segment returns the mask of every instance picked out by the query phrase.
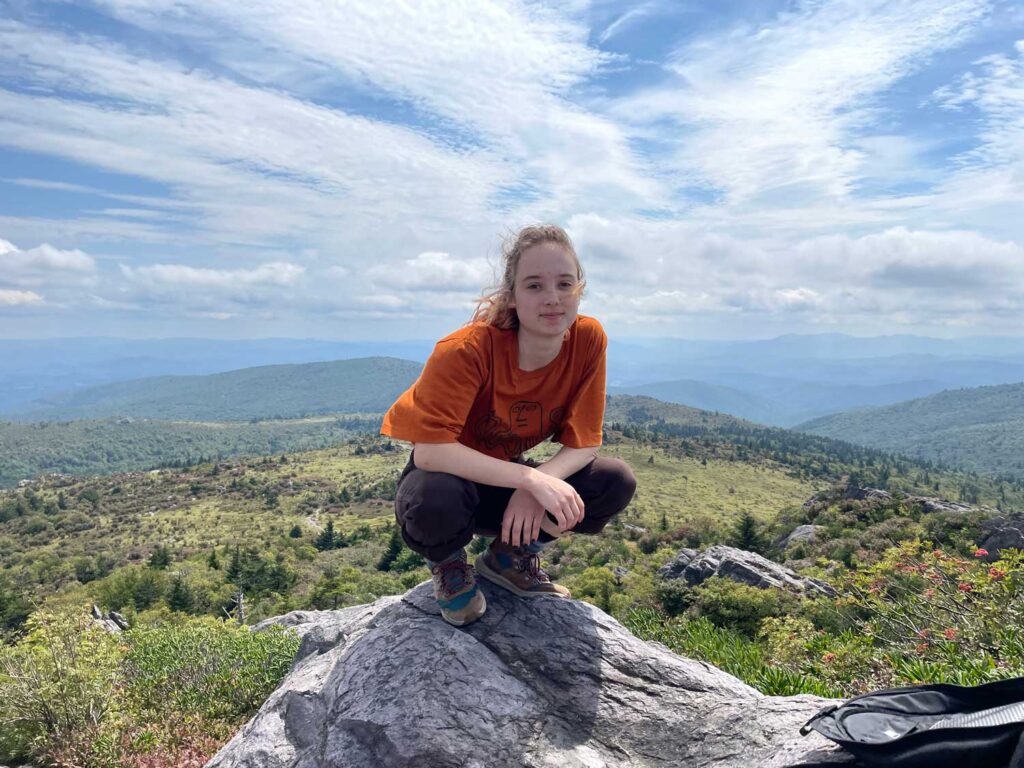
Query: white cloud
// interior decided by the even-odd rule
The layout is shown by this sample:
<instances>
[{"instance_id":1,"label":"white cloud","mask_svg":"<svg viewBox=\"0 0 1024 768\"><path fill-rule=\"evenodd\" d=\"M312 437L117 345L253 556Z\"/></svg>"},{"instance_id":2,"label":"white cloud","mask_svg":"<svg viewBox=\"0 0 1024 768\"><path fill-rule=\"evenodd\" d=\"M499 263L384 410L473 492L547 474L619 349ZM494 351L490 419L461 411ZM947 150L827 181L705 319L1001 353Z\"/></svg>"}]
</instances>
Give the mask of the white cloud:
<instances>
[{"instance_id":1,"label":"white cloud","mask_svg":"<svg viewBox=\"0 0 1024 768\"><path fill-rule=\"evenodd\" d=\"M861 174L865 154L853 146L855 138L868 134L878 114L877 97L939 52L959 44L989 9L986 0L914 0L898 3L881 0L840 0L805 3L756 28L740 27L685 44L669 66L675 81L622 100L616 109L620 117L644 124L670 120L679 126L677 158L679 174L693 183L713 185L733 203L784 195L846 197Z\"/></svg>"},{"instance_id":2,"label":"white cloud","mask_svg":"<svg viewBox=\"0 0 1024 768\"><path fill-rule=\"evenodd\" d=\"M27 291L0 289L0 306L5 307L12 307L43 303L43 297L32 291Z\"/></svg>"},{"instance_id":3,"label":"white cloud","mask_svg":"<svg viewBox=\"0 0 1024 768\"><path fill-rule=\"evenodd\" d=\"M121 265L122 272L129 281L150 287L174 287L235 289L240 286L287 286L294 285L305 271L305 267L285 262L276 262L261 265L252 269L222 269L200 268L177 264L160 264L142 267L133 267Z\"/></svg>"},{"instance_id":4,"label":"white cloud","mask_svg":"<svg viewBox=\"0 0 1024 768\"><path fill-rule=\"evenodd\" d=\"M971 325L991 320L1005 323L1014 313L1024 317L1024 247L1016 243L993 240L975 232L910 230L901 226L866 236L833 235L796 241L746 240L702 231L687 223L576 217L570 224L588 278L593 313L628 326L663 323L667 317L745 316L753 328L761 318L801 318L810 323L835 323L837 318L881 331L893 324Z\"/></svg>"},{"instance_id":5,"label":"white cloud","mask_svg":"<svg viewBox=\"0 0 1024 768\"><path fill-rule=\"evenodd\" d=\"M24 250L6 240L0 239L0 286L10 286L19 288L46 289L48 295L55 299L95 283L97 278L97 266L94 258L78 249L63 250L46 243ZM34 291L12 291L7 303L33 303L38 296Z\"/></svg>"},{"instance_id":6,"label":"white cloud","mask_svg":"<svg viewBox=\"0 0 1024 768\"><path fill-rule=\"evenodd\" d=\"M367 270L367 275L374 284L410 291L440 291L444 292L463 291L477 294L494 280L493 270L483 258L463 260L456 259L444 252L423 252L410 259L395 263L376 265Z\"/></svg>"},{"instance_id":7,"label":"white cloud","mask_svg":"<svg viewBox=\"0 0 1024 768\"><path fill-rule=\"evenodd\" d=\"M214 27L233 37L241 35L250 42L250 57L287 57L289 66L307 65L309 72L322 79L325 69L353 89L374 89L411 108L400 112L446 143L480 147L508 176L498 187L528 187L540 196L538 208L556 217L583 206L598 209L621 204L650 207L664 204L666 192L630 150L627 136L615 122L572 103L571 92L613 60L609 55L587 45L589 30L570 15L535 3L432 0L413 4L376 3L342 7L311 0L263 0L242 4L217 0L161 0L154 2L107 0L105 6L128 21L158 30L171 23L178 32L191 30L200 45Z\"/></svg>"},{"instance_id":8,"label":"white cloud","mask_svg":"<svg viewBox=\"0 0 1024 768\"><path fill-rule=\"evenodd\" d=\"M961 168L942 183L936 204L945 212L961 216L967 211L992 208L1005 224L1012 224L1016 229L1020 218L1009 213L1024 203L1024 39L1014 45L1014 55L998 54L984 57L977 61L975 70L966 73L953 84L937 89L933 97L941 106L954 111L974 110L982 123L975 146L958 157Z\"/></svg>"},{"instance_id":9,"label":"white cloud","mask_svg":"<svg viewBox=\"0 0 1024 768\"><path fill-rule=\"evenodd\" d=\"M22 273L72 272L77 273L88 273L93 271L96 265L94 259L79 249L62 250L45 243L27 250L21 250L8 241L0 239L0 266L5 276Z\"/></svg>"}]
</instances>

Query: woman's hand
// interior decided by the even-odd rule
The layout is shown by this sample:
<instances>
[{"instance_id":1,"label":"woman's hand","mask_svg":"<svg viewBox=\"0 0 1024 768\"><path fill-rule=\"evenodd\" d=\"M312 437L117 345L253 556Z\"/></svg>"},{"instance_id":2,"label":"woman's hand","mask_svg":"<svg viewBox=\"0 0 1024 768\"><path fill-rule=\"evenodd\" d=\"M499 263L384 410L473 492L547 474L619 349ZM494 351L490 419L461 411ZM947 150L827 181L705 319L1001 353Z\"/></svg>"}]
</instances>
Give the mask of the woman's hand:
<instances>
[{"instance_id":1,"label":"woman's hand","mask_svg":"<svg viewBox=\"0 0 1024 768\"><path fill-rule=\"evenodd\" d=\"M545 510L549 511L562 533L574 527L584 519L584 502L572 486L559 478L535 470L531 472L529 484L515 491L504 513L502 528L502 540L515 546L537 540Z\"/></svg>"},{"instance_id":2,"label":"woman's hand","mask_svg":"<svg viewBox=\"0 0 1024 768\"><path fill-rule=\"evenodd\" d=\"M503 514L501 537L501 541L512 546L522 546L536 540L539 535L541 522L545 513L544 507L528 492L522 489L517 489L512 495Z\"/></svg>"}]
</instances>

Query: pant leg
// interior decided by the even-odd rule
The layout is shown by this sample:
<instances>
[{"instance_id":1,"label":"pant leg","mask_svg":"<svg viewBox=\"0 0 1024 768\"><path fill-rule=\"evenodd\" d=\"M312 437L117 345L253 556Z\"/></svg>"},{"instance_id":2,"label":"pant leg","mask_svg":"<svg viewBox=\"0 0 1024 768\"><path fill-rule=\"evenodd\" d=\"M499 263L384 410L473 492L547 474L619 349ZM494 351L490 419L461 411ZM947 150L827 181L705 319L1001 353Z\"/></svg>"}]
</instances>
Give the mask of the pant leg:
<instances>
[{"instance_id":1,"label":"pant leg","mask_svg":"<svg viewBox=\"0 0 1024 768\"><path fill-rule=\"evenodd\" d=\"M398 483L395 505L396 518L404 540L409 547L429 560L440 561L468 544L473 537L474 519L480 498L475 484L451 474L417 469L410 459Z\"/></svg>"},{"instance_id":2,"label":"pant leg","mask_svg":"<svg viewBox=\"0 0 1024 768\"><path fill-rule=\"evenodd\" d=\"M599 457L585 467L567 478L566 482L573 486L584 502L584 518L578 525L571 529L574 533L596 534L604 528L613 516L624 510L633 497L636 487L636 479L629 465L620 459L605 457Z\"/></svg>"}]
</instances>

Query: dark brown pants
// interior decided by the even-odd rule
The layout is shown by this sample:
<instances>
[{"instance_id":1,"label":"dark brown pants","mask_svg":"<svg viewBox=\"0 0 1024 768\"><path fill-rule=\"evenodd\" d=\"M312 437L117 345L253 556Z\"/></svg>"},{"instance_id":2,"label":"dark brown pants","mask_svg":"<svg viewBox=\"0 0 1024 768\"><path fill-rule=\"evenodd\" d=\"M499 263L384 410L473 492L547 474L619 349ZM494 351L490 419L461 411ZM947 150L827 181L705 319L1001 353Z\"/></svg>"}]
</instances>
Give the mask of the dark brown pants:
<instances>
[{"instance_id":1,"label":"dark brown pants","mask_svg":"<svg viewBox=\"0 0 1024 768\"><path fill-rule=\"evenodd\" d=\"M503 514L514 490L472 482L451 474L416 469L411 457L399 480L395 504L397 521L401 527L404 540L409 547L429 560L440 561L468 544L475 534L496 536L500 532ZM578 492L584 503L584 519L571 530L576 533L595 534L601 531L613 516L625 508L635 493L636 480L628 464L619 459L599 457L565 480Z\"/></svg>"}]
</instances>

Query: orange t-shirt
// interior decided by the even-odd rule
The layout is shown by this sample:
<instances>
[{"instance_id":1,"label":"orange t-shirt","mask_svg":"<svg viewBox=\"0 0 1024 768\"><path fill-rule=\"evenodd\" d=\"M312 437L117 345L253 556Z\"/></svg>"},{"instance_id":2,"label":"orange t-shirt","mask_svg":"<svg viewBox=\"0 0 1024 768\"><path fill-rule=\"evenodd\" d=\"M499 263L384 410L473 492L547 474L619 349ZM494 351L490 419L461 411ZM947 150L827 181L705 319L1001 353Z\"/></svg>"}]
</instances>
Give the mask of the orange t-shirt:
<instances>
[{"instance_id":1,"label":"orange t-shirt","mask_svg":"<svg viewBox=\"0 0 1024 768\"><path fill-rule=\"evenodd\" d=\"M523 371L518 368L517 330L502 330L480 322L465 326L439 341L415 384L398 398L384 417L381 433L403 441L427 443L460 443L495 458L512 459L550 437L568 447L591 447L601 445L605 398L607 336L597 319L577 315L557 357L539 370Z\"/></svg>"}]
</instances>

